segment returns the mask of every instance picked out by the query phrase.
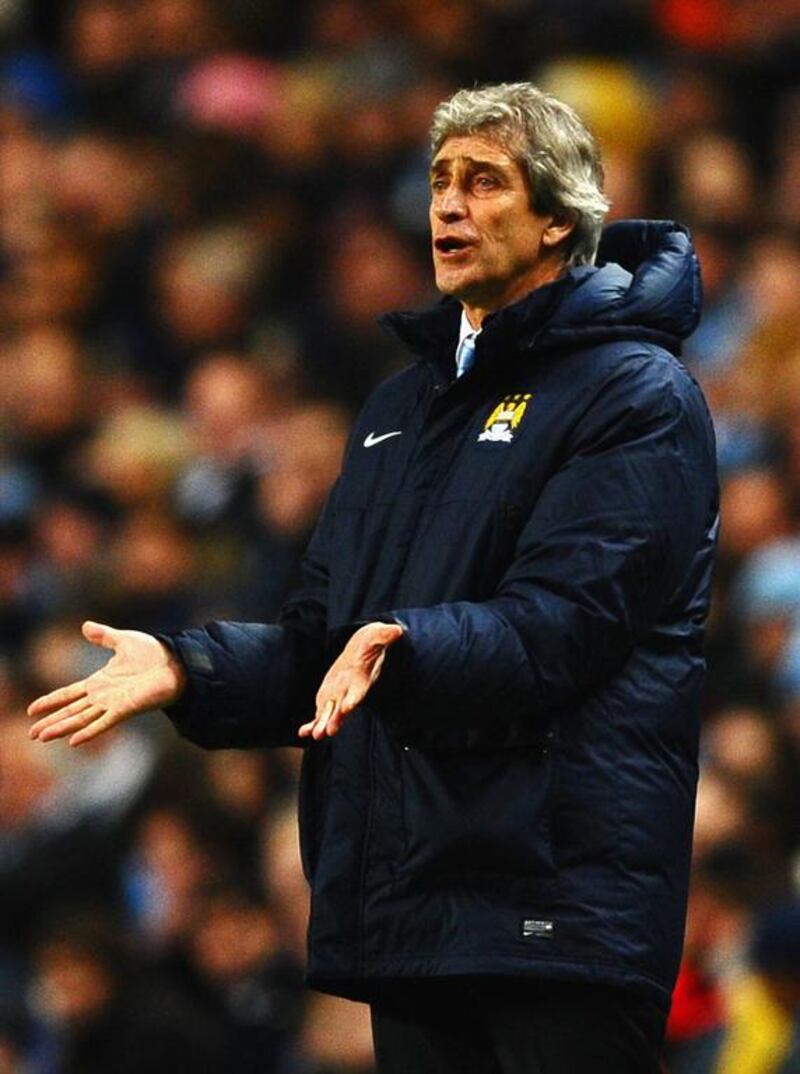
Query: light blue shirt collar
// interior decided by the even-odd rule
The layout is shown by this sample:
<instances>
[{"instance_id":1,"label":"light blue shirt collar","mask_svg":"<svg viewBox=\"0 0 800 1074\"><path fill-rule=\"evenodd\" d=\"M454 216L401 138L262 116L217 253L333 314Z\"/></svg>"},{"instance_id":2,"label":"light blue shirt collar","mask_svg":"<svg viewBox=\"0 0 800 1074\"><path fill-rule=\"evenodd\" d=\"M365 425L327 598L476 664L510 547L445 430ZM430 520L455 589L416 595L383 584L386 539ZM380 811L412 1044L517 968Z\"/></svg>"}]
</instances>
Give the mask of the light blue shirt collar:
<instances>
[{"instance_id":1,"label":"light blue shirt collar","mask_svg":"<svg viewBox=\"0 0 800 1074\"><path fill-rule=\"evenodd\" d=\"M469 369L474 359L474 350L475 340L482 328L474 329L470 323L465 310L462 308L458 343L455 357L458 377Z\"/></svg>"}]
</instances>

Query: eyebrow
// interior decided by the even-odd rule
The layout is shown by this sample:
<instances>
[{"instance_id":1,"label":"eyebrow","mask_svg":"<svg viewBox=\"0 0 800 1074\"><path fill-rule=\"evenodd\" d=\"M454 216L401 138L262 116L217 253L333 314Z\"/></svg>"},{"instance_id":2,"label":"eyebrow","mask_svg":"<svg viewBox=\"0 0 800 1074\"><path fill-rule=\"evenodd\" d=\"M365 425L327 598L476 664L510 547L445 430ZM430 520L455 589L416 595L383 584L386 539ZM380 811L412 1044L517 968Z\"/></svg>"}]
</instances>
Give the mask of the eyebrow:
<instances>
[{"instance_id":1,"label":"eyebrow","mask_svg":"<svg viewBox=\"0 0 800 1074\"><path fill-rule=\"evenodd\" d=\"M433 162L430 168L430 175L437 174L443 170L452 163L454 159L462 159L471 165L481 168L499 171L507 171L508 165L500 162L484 160L468 156L454 158L448 157L440 158Z\"/></svg>"}]
</instances>

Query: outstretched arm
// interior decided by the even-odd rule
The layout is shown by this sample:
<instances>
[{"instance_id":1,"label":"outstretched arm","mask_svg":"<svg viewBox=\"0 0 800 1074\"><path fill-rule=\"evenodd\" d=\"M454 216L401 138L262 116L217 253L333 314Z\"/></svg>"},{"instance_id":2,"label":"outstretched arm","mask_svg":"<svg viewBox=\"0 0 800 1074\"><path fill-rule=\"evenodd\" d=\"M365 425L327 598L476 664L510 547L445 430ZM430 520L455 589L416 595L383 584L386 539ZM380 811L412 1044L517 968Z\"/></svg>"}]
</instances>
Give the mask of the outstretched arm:
<instances>
[{"instance_id":1,"label":"outstretched arm","mask_svg":"<svg viewBox=\"0 0 800 1074\"><path fill-rule=\"evenodd\" d=\"M87 678L58 689L33 701L27 712L36 720L29 732L31 738L44 742L69 736L70 746L78 746L135 715L172 704L179 699L186 686L186 675L179 662L166 646L153 636L138 631L120 630L87 620L81 629L87 640L112 651L113 655L107 664Z\"/></svg>"},{"instance_id":2,"label":"outstretched arm","mask_svg":"<svg viewBox=\"0 0 800 1074\"><path fill-rule=\"evenodd\" d=\"M115 651L106 667L86 678L35 700L28 709L35 721L30 736L41 741L70 736L70 745L80 745L137 713L170 706L168 713L181 735L206 748L253 747L298 744L297 729L301 716L313 710L315 686L323 679L327 617L327 538L334 488L303 562L304 584L286 604L279 624L217 622L162 638L87 622L82 629L87 640Z\"/></svg>"}]
</instances>

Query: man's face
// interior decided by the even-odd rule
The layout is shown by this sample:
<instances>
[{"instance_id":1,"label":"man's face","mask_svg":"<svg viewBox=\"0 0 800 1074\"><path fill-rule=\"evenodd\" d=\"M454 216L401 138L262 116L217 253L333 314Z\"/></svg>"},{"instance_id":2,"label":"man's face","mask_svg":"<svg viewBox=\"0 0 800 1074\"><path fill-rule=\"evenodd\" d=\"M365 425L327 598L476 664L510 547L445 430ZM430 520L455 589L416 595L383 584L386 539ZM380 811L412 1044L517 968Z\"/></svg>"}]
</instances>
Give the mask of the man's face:
<instances>
[{"instance_id":1,"label":"man's face","mask_svg":"<svg viewBox=\"0 0 800 1074\"><path fill-rule=\"evenodd\" d=\"M525 173L511 151L490 135L481 134L448 138L432 162L430 216L436 285L441 292L459 298L469 311L488 312L509 304L559 274L560 262L554 267L553 247L563 236L563 229L553 226L553 217L539 215L531 208L531 193Z\"/></svg>"}]
</instances>

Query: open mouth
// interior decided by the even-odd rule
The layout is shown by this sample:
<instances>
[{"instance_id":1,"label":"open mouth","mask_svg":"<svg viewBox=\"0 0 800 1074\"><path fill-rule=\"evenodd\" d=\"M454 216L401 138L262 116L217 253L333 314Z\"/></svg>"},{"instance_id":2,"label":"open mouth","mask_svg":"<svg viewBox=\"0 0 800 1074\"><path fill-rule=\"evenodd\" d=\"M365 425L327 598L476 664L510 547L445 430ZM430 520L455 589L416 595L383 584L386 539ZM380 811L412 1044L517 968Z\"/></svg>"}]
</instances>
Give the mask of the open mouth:
<instances>
[{"instance_id":1,"label":"open mouth","mask_svg":"<svg viewBox=\"0 0 800 1074\"><path fill-rule=\"evenodd\" d=\"M434 243L435 248L439 253L446 254L454 253L468 248L471 244L467 240L451 236L437 238Z\"/></svg>"}]
</instances>

